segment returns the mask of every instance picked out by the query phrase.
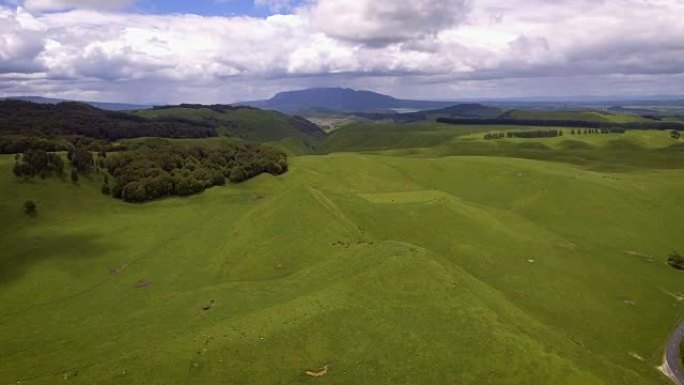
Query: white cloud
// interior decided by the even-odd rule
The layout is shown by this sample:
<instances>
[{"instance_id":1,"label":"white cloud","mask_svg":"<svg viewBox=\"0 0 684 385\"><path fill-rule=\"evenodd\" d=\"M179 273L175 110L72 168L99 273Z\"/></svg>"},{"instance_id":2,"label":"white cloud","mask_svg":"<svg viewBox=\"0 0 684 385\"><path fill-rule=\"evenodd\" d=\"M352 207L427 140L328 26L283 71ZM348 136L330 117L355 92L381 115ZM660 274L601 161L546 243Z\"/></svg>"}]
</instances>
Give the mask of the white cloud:
<instances>
[{"instance_id":1,"label":"white cloud","mask_svg":"<svg viewBox=\"0 0 684 385\"><path fill-rule=\"evenodd\" d=\"M466 0L416 0L406 1L384 0L318 0L307 11L315 28L334 38L371 45L379 46L423 37L457 25L467 13Z\"/></svg>"},{"instance_id":2,"label":"white cloud","mask_svg":"<svg viewBox=\"0 0 684 385\"><path fill-rule=\"evenodd\" d=\"M408 2L381 0L319 0L300 7L292 14L263 18L241 17L208 17L189 15L153 15L111 12L112 7L126 6L126 1L97 2L103 9L87 9L96 2L28 0L25 9L0 8L0 91L7 93L47 93L64 96L79 93L100 99L134 100L142 102L175 100L182 101L224 102L263 96L282 89L324 85L356 85L360 88L374 87L403 96L454 98L466 96L495 96L498 90L511 94L519 83L520 91L540 94L581 93L580 85L593 92L601 91L595 85L612 85L602 93L636 92L657 93L684 87L684 26L679 19L684 12L684 3L678 0L620 0L588 1L512 0L503 4L494 0L471 0L468 7L462 0L423 0ZM80 9L42 13L50 4Z\"/></svg>"},{"instance_id":3,"label":"white cloud","mask_svg":"<svg viewBox=\"0 0 684 385\"><path fill-rule=\"evenodd\" d=\"M41 29L36 29L31 16L21 13L16 13L0 8L0 73L14 72L19 73L28 73L42 71L43 67L39 57L44 47L44 33Z\"/></svg>"}]
</instances>

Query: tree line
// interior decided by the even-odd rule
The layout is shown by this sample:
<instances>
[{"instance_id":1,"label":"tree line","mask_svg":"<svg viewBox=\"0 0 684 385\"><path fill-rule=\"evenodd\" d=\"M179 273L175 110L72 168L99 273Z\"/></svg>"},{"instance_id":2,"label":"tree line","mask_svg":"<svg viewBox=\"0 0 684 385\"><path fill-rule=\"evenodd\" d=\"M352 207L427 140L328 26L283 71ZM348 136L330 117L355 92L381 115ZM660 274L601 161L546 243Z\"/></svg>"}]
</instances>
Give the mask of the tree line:
<instances>
[{"instance_id":1,"label":"tree line","mask_svg":"<svg viewBox=\"0 0 684 385\"><path fill-rule=\"evenodd\" d=\"M102 192L128 202L143 202L168 196L186 196L198 193L212 186L224 185L227 181L238 183L263 173L278 175L285 173L288 169L287 158L284 153L266 146L250 142L242 142L231 144L224 144L219 147L208 147L196 145L188 145L156 140L135 150L119 153L108 158L106 162L106 170L112 177L112 182L106 175L103 181Z\"/></svg>"},{"instance_id":2,"label":"tree line","mask_svg":"<svg viewBox=\"0 0 684 385\"><path fill-rule=\"evenodd\" d=\"M171 118L148 119L123 112L105 111L83 103L67 102L56 104L41 104L18 100L5 100L0 102L0 134L10 134L28 136L46 136L79 135L97 139L115 140L127 138L150 137L189 138L200 138L218 136L216 123L204 121L198 122L183 119Z\"/></svg>"},{"instance_id":3,"label":"tree line","mask_svg":"<svg viewBox=\"0 0 684 385\"><path fill-rule=\"evenodd\" d=\"M578 130L572 129L570 132L571 135L577 135L598 134L622 134L626 133L626 130L622 128L602 128L598 129L592 128L587 129L576 129Z\"/></svg>"},{"instance_id":4,"label":"tree line","mask_svg":"<svg viewBox=\"0 0 684 385\"><path fill-rule=\"evenodd\" d=\"M494 140L506 138L542 138L559 137L564 135L563 130L537 130L533 131L511 131L503 132L487 133L483 136L485 140ZM616 133L620 134L624 134L626 131L620 128L603 128L599 129L587 129L579 130L572 129L570 132L571 135L606 134Z\"/></svg>"},{"instance_id":5,"label":"tree line","mask_svg":"<svg viewBox=\"0 0 684 385\"><path fill-rule=\"evenodd\" d=\"M684 123L676 122L633 122L621 123L593 121L569 120L522 119L503 118L489 119L466 119L438 118L436 122L440 123L456 125L506 125L529 126L558 127L562 127L604 129L618 129L629 130L633 129L648 130L684 130Z\"/></svg>"},{"instance_id":6,"label":"tree line","mask_svg":"<svg viewBox=\"0 0 684 385\"><path fill-rule=\"evenodd\" d=\"M484 135L484 140L493 140L507 138L549 138L554 137L563 136L563 130L536 130L534 131L508 131L504 133L488 133Z\"/></svg>"},{"instance_id":7,"label":"tree line","mask_svg":"<svg viewBox=\"0 0 684 385\"><path fill-rule=\"evenodd\" d=\"M115 144L106 140L90 138L83 136L76 135L54 136L34 136L12 135L0 136L0 154L20 154L30 149L39 150L43 150L49 152L67 152L78 147L84 147L93 152L105 151L110 152L125 150L125 146L117 143Z\"/></svg>"}]
</instances>

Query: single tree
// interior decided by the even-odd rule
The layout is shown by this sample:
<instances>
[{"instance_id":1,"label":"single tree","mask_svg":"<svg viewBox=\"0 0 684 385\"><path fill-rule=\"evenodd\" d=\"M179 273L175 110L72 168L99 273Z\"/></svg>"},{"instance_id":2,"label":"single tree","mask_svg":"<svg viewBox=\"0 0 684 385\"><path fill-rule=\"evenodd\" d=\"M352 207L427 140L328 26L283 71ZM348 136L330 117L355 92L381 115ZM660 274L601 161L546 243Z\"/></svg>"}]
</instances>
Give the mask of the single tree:
<instances>
[{"instance_id":1,"label":"single tree","mask_svg":"<svg viewBox=\"0 0 684 385\"><path fill-rule=\"evenodd\" d=\"M71 172L71 179L72 183L77 184L79 180L79 176L77 171L75 170L77 169L72 169Z\"/></svg>"},{"instance_id":2,"label":"single tree","mask_svg":"<svg viewBox=\"0 0 684 385\"><path fill-rule=\"evenodd\" d=\"M73 167L77 170L81 172L87 172L91 170L95 165L93 157L91 153L84 147L77 147L71 159L71 163Z\"/></svg>"},{"instance_id":3,"label":"single tree","mask_svg":"<svg viewBox=\"0 0 684 385\"><path fill-rule=\"evenodd\" d=\"M680 132L676 130L672 130L670 135L671 137L672 138L677 140L681 138L681 136Z\"/></svg>"},{"instance_id":4,"label":"single tree","mask_svg":"<svg viewBox=\"0 0 684 385\"><path fill-rule=\"evenodd\" d=\"M28 215L33 216L37 214L37 206L33 201L29 200L28 200L23 203L24 212Z\"/></svg>"}]
</instances>

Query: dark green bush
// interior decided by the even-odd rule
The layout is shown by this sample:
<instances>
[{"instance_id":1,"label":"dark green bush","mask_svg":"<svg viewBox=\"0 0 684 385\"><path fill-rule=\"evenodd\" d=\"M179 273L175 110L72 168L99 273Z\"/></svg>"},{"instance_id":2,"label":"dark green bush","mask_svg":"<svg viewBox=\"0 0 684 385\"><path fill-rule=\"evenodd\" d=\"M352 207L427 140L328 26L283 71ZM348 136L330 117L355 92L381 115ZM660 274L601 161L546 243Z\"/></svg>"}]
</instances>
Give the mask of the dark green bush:
<instances>
[{"instance_id":1,"label":"dark green bush","mask_svg":"<svg viewBox=\"0 0 684 385\"><path fill-rule=\"evenodd\" d=\"M677 252L675 251L670 254L668 259L668 263L671 267L676 269L679 270L684 270L684 257Z\"/></svg>"},{"instance_id":2,"label":"dark green bush","mask_svg":"<svg viewBox=\"0 0 684 385\"><path fill-rule=\"evenodd\" d=\"M24 212L28 215L33 216L37 214L37 206L33 201L29 200L28 200L23 203Z\"/></svg>"}]
</instances>

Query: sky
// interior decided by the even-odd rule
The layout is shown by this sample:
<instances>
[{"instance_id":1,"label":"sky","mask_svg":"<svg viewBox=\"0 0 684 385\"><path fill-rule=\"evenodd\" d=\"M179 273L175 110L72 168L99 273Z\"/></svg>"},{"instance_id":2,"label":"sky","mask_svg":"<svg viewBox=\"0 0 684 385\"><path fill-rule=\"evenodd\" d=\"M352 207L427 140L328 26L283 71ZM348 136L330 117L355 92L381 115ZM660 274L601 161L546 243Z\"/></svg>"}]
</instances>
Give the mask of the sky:
<instances>
[{"instance_id":1,"label":"sky","mask_svg":"<svg viewBox=\"0 0 684 385\"><path fill-rule=\"evenodd\" d=\"M404 98L434 100L453 100L487 98L589 96L638 96L684 94L684 0L224 0L0 0L0 96L33 95L83 100L152 104L189 102L194 103L227 103L268 98L281 91L320 87L343 87L372 90Z\"/></svg>"}]
</instances>

